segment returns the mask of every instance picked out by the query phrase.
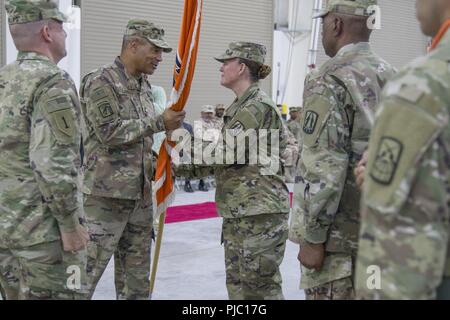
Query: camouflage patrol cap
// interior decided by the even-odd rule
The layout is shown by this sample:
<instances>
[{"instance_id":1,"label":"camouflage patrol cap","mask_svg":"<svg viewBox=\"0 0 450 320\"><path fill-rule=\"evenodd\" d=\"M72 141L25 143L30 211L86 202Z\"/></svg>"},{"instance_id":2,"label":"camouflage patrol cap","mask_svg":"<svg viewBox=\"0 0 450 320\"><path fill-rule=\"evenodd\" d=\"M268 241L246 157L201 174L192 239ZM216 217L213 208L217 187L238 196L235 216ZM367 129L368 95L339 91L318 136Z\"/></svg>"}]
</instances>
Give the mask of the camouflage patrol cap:
<instances>
[{"instance_id":1,"label":"camouflage patrol cap","mask_svg":"<svg viewBox=\"0 0 450 320\"><path fill-rule=\"evenodd\" d=\"M126 29L125 36L136 36L141 37L146 39L157 47L161 48L165 52L167 53L172 51L172 49L169 45L164 38L165 33L164 29L146 20L136 19L131 19L128 23Z\"/></svg>"},{"instance_id":2,"label":"camouflage patrol cap","mask_svg":"<svg viewBox=\"0 0 450 320\"><path fill-rule=\"evenodd\" d=\"M296 107L291 107L289 108L289 112L300 112L302 108L298 106L294 106Z\"/></svg>"},{"instance_id":3,"label":"camouflage patrol cap","mask_svg":"<svg viewBox=\"0 0 450 320\"><path fill-rule=\"evenodd\" d=\"M45 20L53 19L62 22L67 22L67 17L63 13L59 11L58 6L54 1L48 0L5 0L5 7L8 14L8 22L10 25L17 24L21 24L40 21Z\"/></svg>"},{"instance_id":4,"label":"camouflage patrol cap","mask_svg":"<svg viewBox=\"0 0 450 320\"><path fill-rule=\"evenodd\" d=\"M245 59L251 61L255 62L259 64L264 65L266 53L267 53L266 46L258 44L249 42L231 42L229 46L225 53L215 58L218 62L223 62L230 59L237 58Z\"/></svg>"},{"instance_id":5,"label":"camouflage patrol cap","mask_svg":"<svg viewBox=\"0 0 450 320\"><path fill-rule=\"evenodd\" d=\"M369 6L377 5L377 0L328 0L327 4L325 9L319 11L317 14L313 15L313 18L321 18L325 16L331 12L350 15L360 16L367 17L373 13L369 11Z\"/></svg>"},{"instance_id":6,"label":"camouflage patrol cap","mask_svg":"<svg viewBox=\"0 0 450 320\"><path fill-rule=\"evenodd\" d=\"M202 108L201 112L204 113L214 113L214 107L211 105L204 105Z\"/></svg>"},{"instance_id":7,"label":"camouflage patrol cap","mask_svg":"<svg viewBox=\"0 0 450 320\"><path fill-rule=\"evenodd\" d=\"M225 110L226 108L224 104L218 104L215 106L215 110L221 110L219 109Z\"/></svg>"},{"instance_id":8,"label":"camouflage patrol cap","mask_svg":"<svg viewBox=\"0 0 450 320\"><path fill-rule=\"evenodd\" d=\"M260 79L264 79L269 75L271 71L271 67L265 64L265 59L267 52L266 46L260 44L249 42L233 42L229 44L229 48L225 52L225 53L217 57L214 57L216 60L223 63L224 61L236 58L238 58L254 62L261 66L258 75Z\"/></svg>"}]
</instances>

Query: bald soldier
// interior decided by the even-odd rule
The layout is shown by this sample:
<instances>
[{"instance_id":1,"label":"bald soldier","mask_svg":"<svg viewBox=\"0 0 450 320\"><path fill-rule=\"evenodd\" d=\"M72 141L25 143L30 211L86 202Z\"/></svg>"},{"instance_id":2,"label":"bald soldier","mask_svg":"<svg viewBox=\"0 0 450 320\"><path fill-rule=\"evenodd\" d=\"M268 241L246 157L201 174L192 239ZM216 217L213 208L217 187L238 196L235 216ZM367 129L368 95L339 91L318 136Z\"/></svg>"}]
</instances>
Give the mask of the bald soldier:
<instances>
[{"instance_id":1,"label":"bald soldier","mask_svg":"<svg viewBox=\"0 0 450 320\"><path fill-rule=\"evenodd\" d=\"M88 236L86 229L81 225L84 217L79 172L81 164L80 148L81 138L80 106L75 86L69 75L57 67L57 63L66 55L65 43L66 35L62 25L66 18L52 1L36 1L12 0L5 3L12 38L19 53L16 61L0 69L0 282L7 299L81 299L84 291L86 260L85 246Z\"/></svg>"},{"instance_id":2,"label":"bald soldier","mask_svg":"<svg viewBox=\"0 0 450 320\"><path fill-rule=\"evenodd\" d=\"M356 286L358 297L368 299L450 299L449 201L450 197L450 71L449 67L450 47L450 0L417 0L416 4L418 17L423 34L434 38L430 53L408 64L385 87L370 142L368 161L364 182L361 227L357 268Z\"/></svg>"},{"instance_id":3,"label":"bald soldier","mask_svg":"<svg viewBox=\"0 0 450 320\"><path fill-rule=\"evenodd\" d=\"M116 292L117 299L149 299L150 255L152 220L152 197L151 182L153 175L152 153L153 133L176 129L181 126L185 113L166 109L161 115L157 115L153 103L153 97L148 76L153 74L162 60L162 53L172 50L164 38L165 30L145 20L131 19L127 24L120 56L111 64L93 71L84 77L81 86L82 110L87 126L85 146L84 203L91 239L88 245L88 270L91 298L96 286L112 255L116 255L115 261L122 272L115 272Z\"/></svg>"},{"instance_id":4,"label":"bald soldier","mask_svg":"<svg viewBox=\"0 0 450 320\"><path fill-rule=\"evenodd\" d=\"M306 80L304 95L304 107L301 137L303 144L294 192L294 205L290 228L290 239L301 245L298 258L301 264L301 288L305 289L306 299L354 299L354 271L358 240L359 218L359 201L360 195L352 172L367 147L374 114L382 87L394 73L393 68L371 50L369 42L371 33L367 21L370 14L369 7L378 3L374 0L329 0L325 9L314 18L323 18L323 44L326 54L331 58L317 71L310 74Z\"/></svg>"}]
</instances>

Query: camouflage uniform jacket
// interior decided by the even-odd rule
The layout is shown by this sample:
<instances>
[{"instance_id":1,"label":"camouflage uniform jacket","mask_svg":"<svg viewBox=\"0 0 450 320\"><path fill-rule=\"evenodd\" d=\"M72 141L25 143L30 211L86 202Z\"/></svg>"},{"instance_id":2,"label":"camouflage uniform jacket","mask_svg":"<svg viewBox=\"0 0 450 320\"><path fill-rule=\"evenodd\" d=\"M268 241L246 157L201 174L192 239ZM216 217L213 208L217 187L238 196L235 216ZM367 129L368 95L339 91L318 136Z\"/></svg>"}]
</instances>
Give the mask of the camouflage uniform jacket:
<instances>
[{"instance_id":1,"label":"camouflage uniform jacket","mask_svg":"<svg viewBox=\"0 0 450 320\"><path fill-rule=\"evenodd\" d=\"M214 120L216 123L216 128L220 130L221 130L224 124L224 120L223 116L222 118L220 118L216 116L215 115Z\"/></svg>"},{"instance_id":2,"label":"camouflage uniform jacket","mask_svg":"<svg viewBox=\"0 0 450 320\"><path fill-rule=\"evenodd\" d=\"M215 141L218 134L221 130L221 128L218 122L214 118L208 121L206 121L202 118L194 122L194 135L196 135L203 138L203 140L208 141Z\"/></svg>"},{"instance_id":3,"label":"camouflage uniform jacket","mask_svg":"<svg viewBox=\"0 0 450 320\"><path fill-rule=\"evenodd\" d=\"M257 84L252 84L241 98L235 100L227 110L224 116L224 124L221 137L226 137L228 131L233 137L249 130L255 130L258 138L260 129L278 130L280 139L279 146L275 153L277 169L267 175L266 168L259 164L249 164L248 158L241 165L236 155L238 147L234 148L235 164L217 164L207 167L198 165L190 166L185 175L190 175L197 177L215 174L217 187L216 192L216 202L219 214L225 218L239 218L262 214L289 213L289 193L284 180L282 165L279 156L286 149L287 135L280 116L273 101L261 90ZM271 138L267 137L269 151L271 148ZM245 144L245 150L248 157L249 144ZM223 146L228 142L224 141Z\"/></svg>"},{"instance_id":4,"label":"camouflage uniform jacket","mask_svg":"<svg viewBox=\"0 0 450 320\"><path fill-rule=\"evenodd\" d=\"M96 70L85 76L82 82L80 92L83 114L86 122L87 130L85 134L84 193L97 196L131 200L144 199L145 203L149 204L151 200L151 180L153 175L152 152L153 134L165 130L162 115L156 116L152 100L151 87L145 76L135 77L128 75L119 57L114 63Z\"/></svg>"},{"instance_id":5,"label":"camouflage uniform jacket","mask_svg":"<svg viewBox=\"0 0 450 320\"><path fill-rule=\"evenodd\" d=\"M449 229L450 177L450 72L449 66L450 46L450 32L448 31L437 48L428 55L413 62L400 71L398 75L385 86L370 141L369 154L363 193L360 241L357 264L357 288L359 295L366 298L397 299L433 299L443 276L450 277ZM381 290L367 290L368 267L374 265L380 268L382 277Z\"/></svg>"},{"instance_id":6,"label":"camouflage uniform jacket","mask_svg":"<svg viewBox=\"0 0 450 320\"><path fill-rule=\"evenodd\" d=\"M299 153L301 152L301 148L302 144L301 135L302 130L301 121L295 120L291 120L291 119L287 121L286 124L289 130L293 135L297 142L298 147L299 149Z\"/></svg>"},{"instance_id":7,"label":"camouflage uniform jacket","mask_svg":"<svg viewBox=\"0 0 450 320\"><path fill-rule=\"evenodd\" d=\"M295 184L294 193L295 200L290 230L290 239L295 242L306 241L312 243L325 243L327 252L354 254L357 248L359 224L359 205L360 193L355 182L353 171L368 145L369 136L373 122L373 114L378 103L382 87L395 72L391 66L372 52L368 43L360 43L342 48L335 57L326 62L318 71L310 75L306 82L304 94L304 110L302 128L303 148L299 163L298 173L301 182ZM348 254L347 259L352 258ZM338 275L339 270L335 270Z\"/></svg>"},{"instance_id":8,"label":"camouflage uniform jacket","mask_svg":"<svg viewBox=\"0 0 450 320\"><path fill-rule=\"evenodd\" d=\"M293 120L291 119L286 122L287 127L297 140L299 143L300 141L302 128L301 126L301 122L297 120Z\"/></svg>"},{"instance_id":9,"label":"camouflage uniform jacket","mask_svg":"<svg viewBox=\"0 0 450 320\"><path fill-rule=\"evenodd\" d=\"M80 152L81 137L80 132L80 107L77 93L74 83L68 74L60 69L46 57L33 52L19 52L17 61L0 69L0 247L25 247L60 239L60 231L73 232L83 214L79 169L81 165Z\"/></svg>"}]
</instances>

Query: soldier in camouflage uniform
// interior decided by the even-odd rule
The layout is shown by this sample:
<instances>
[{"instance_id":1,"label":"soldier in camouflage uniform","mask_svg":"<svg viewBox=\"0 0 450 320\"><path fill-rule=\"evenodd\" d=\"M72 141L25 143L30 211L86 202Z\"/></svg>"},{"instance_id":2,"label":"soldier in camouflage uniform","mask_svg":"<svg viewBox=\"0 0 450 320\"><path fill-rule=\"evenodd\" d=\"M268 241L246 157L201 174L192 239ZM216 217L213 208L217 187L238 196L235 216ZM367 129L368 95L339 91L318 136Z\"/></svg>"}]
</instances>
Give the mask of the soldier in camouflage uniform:
<instances>
[{"instance_id":1,"label":"soldier in camouflage uniform","mask_svg":"<svg viewBox=\"0 0 450 320\"><path fill-rule=\"evenodd\" d=\"M301 133L302 129L301 124L301 119L300 115L301 111L301 107L292 107L289 109L290 113L290 118L286 123L287 126L290 131L294 136L298 143L300 144Z\"/></svg>"},{"instance_id":2,"label":"soldier in camouflage uniform","mask_svg":"<svg viewBox=\"0 0 450 320\"><path fill-rule=\"evenodd\" d=\"M84 217L79 172L81 164L80 148L81 138L80 132L81 118L79 101L75 86L69 75L57 67L57 63L66 55L65 44L66 34L62 26L66 18L52 1L36 1L13 0L5 2L12 37L19 52L16 61L0 69L0 282L8 299L78 299L83 297L85 280L87 231L81 224Z\"/></svg>"},{"instance_id":3,"label":"soldier in camouflage uniform","mask_svg":"<svg viewBox=\"0 0 450 320\"><path fill-rule=\"evenodd\" d=\"M215 120L214 113L215 111L213 106L211 105L206 105L202 107L201 114L201 119L197 121L195 125L194 126L194 133L198 136L205 135L205 140L209 141L213 141L213 135L208 134L208 130L214 129L218 129L220 130L216 121Z\"/></svg>"},{"instance_id":4,"label":"soldier in camouflage uniform","mask_svg":"<svg viewBox=\"0 0 450 320\"><path fill-rule=\"evenodd\" d=\"M303 149L300 157L297 181L294 191L294 205L290 228L290 240L300 244L299 260L302 266L301 288L305 289L306 299L350 299L354 297L354 270L358 239L360 193L355 183L352 172L367 147L372 124L372 117L378 102L381 88L394 73L393 68L371 50L369 42L371 31L367 26L368 12L369 6L377 4L375 0L330 0L325 11L319 13L317 17L323 17L323 45L328 56L332 57L319 70L307 76L304 94L304 108L302 126Z\"/></svg>"},{"instance_id":5,"label":"soldier in camouflage uniform","mask_svg":"<svg viewBox=\"0 0 450 320\"><path fill-rule=\"evenodd\" d=\"M194 135L201 137L205 141L216 141L221 129L222 125L215 118L215 111L214 106L210 105L203 105L201 112L201 119L194 122ZM198 186L199 191L209 192L208 184L204 182L207 179L200 179ZM187 186L185 183L185 187Z\"/></svg>"},{"instance_id":6,"label":"soldier in camouflage uniform","mask_svg":"<svg viewBox=\"0 0 450 320\"><path fill-rule=\"evenodd\" d=\"M88 269L90 293L90 298L113 253L119 256L115 260L123 272L121 280L116 272L116 294L118 299L149 299L149 282L152 217L152 195L151 180L153 176L152 152L153 134L158 132L177 129L181 124L185 113L166 109L161 116L155 114L151 89L147 76L153 74L162 59L162 52L168 52L172 50L164 39L164 30L147 21L134 19L128 22L125 33L121 55L111 64L95 70L83 78L80 91L82 102L82 111L86 121L87 131L85 135L85 166L83 191L85 195L85 208L91 239L88 245Z\"/></svg>"},{"instance_id":7,"label":"soldier in camouflage uniform","mask_svg":"<svg viewBox=\"0 0 450 320\"><path fill-rule=\"evenodd\" d=\"M225 249L226 283L230 299L283 299L281 284L282 280L279 267L283 259L288 230L289 200L289 193L284 181L279 154L286 146L284 126L274 103L259 87L258 80L266 78L270 73L270 67L264 64L266 48L258 44L246 42L235 42L230 44L225 54L215 59L223 63L221 69L222 75L221 84L235 92L237 98L226 111L222 131L222 139L228 132L233 138L250 130L265 132L260 129L273 129L279 133L281 141L277 141L281 150L276 150L277 169L269 176L260 164L250 164L247 159L237 159L236 148L232 149L235 162L230 164L216 164L212 166L190 165L183 165L177 168L177 175L190 174L194 177L206 176L215 173L217 187L216 192L216 202L219 214L223 217L223 238ZM250 146L246 144L246 154ZM223 146L230 142L224 141Z\"/></svg>"},{"instance_id":8,"label":"soldier in camouflage uniform","mask_svg":"<svg viewBox=\"0 0 450 320\"><path fill-rule=\"evenodd\" d=\"M301 124L299 114L302 108L298 107L291 107L289 110L291 118L285 123L289 131L289 135L288 148L287 147L288 153L285 159L285 175L287 183L292 183L295 181L297 166L298 159L301 152Z\"/></svg>"},{"instance_id":9,"label":"soldier in camouflage uniform","mask_svg":"<svg viewBox=\"0 0 450 320\"><path fill-rule=\"evenodd\" d=\"M217 104L215 107L215 120L217 123L217 127L220 131L222 127L224 123L223 123L225 111L225 105L223 104Z\"/></svg>"},{"instance_id":10,"label":"soldier in camouflage uniform","mask_svg":"<svg viewBox=\"0 0 450 320\"><path fill-rule=\"evenodd\" d=\"M423 31L427 36L435 37L431 52L426 56L418 59L403 68L394 79L388 82L383 92L369 146L369 155L363 191L361 228L356 273L357 297L368 299L450 299L449 201L450 197L450 77L449 61L450 53L450 1L417 0L417 14Z\"/></svg>"}]
</instances>

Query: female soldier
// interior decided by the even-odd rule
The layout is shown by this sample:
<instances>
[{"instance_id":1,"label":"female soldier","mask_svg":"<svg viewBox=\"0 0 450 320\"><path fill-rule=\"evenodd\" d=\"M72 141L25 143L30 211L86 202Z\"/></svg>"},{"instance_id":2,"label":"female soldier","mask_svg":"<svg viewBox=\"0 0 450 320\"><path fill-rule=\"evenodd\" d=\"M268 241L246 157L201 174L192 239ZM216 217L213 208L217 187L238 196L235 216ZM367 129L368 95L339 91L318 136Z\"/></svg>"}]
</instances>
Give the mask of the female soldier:
<instances>
[{"instance_id":1,"label":"female soldier","mask_svg":"<svg viewBox=\"0 0 450 320\"><path fill-rule=\"evenodd\" d=\"M230 44L225 53L215 59L223 63L221 69L221 85L233 91L237 97L224 114L224 124L221 137L222 145L230 145L229 136L233 137L233 161L222 164L216 163L208 167L196 165L183 165L177 168L177 175L192 175L196 178L210 174L214 171L217 186L216 195L216 202L219 214L223 217L222 238L225 248L226 280L229 299L250 299L254 300L271 299L283 299L279 267L283 259L288 230L289 202L289 192L284 181L283 170L279 155L284 151L286 144L286 129L273 101L259 88L258 81L267 77L271 71L270 67L264 64L266 48L258 44L246 42L236 42ZM240 146L234 147L234 141L251 140L252 133L256 134L259 144L270 145L272 166L276 162L275 170L270 171L260 163L264 155L258 154L258 163L250 161L252 151L259 150L256 143L245 144L245 152L239 155Z\"/></svg>"}]
</instances>

